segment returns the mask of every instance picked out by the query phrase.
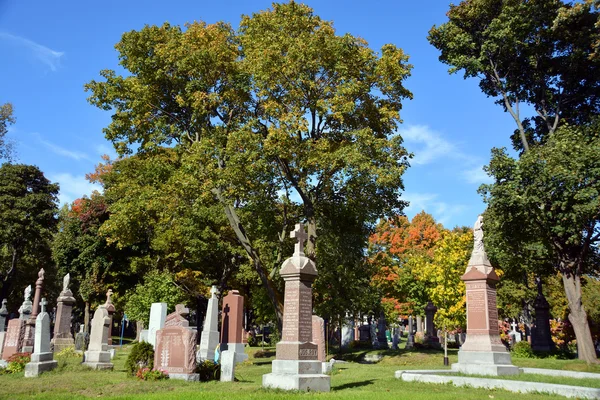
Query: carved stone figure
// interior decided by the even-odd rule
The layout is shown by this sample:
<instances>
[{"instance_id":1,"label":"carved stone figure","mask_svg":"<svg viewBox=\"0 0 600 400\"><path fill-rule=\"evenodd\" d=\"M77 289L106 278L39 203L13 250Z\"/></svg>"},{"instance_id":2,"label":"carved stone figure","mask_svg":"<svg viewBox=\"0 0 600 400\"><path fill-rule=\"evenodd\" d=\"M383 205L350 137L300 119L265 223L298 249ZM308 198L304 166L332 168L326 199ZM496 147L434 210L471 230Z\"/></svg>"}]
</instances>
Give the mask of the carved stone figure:
<instances>
[{"instance_id":1,"label":"carved stone figure","mask_svg":"<svg viewBox=\"0 0 600 400\"><path fill-rule=\"evenodd\" d=\"M65 292L68 290L68 287L70 283L70 274L68 273L64 276L63 281L63 287L62 291Z\"/></svg>"},{"instance_id":2,"label":"carved stone figure","mask_svg":"<svg viewBox=\"0 0 600 400\"><path fill-rule=\"evenodd\" d=\"M482 215L479 215L476 222L475 221L474 230L474 246L473 251L476 252L484 252L484 247L483 240L484 234L482 229L483 225L483 219Z\"/></svg>"}]
</instances>

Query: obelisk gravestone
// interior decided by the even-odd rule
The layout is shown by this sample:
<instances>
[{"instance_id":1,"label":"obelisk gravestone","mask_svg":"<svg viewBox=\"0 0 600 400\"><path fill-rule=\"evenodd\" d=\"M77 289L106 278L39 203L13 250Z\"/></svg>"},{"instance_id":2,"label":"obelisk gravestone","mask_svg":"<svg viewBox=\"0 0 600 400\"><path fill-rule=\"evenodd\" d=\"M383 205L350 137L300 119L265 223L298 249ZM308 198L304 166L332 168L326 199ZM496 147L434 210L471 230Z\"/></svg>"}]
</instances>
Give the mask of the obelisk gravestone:
<instances>
[{"instance_id":1,"label":"obelisk gravestone","mask_svg":"<svg viewBox=\"0 0 600 400\"><path fill-rule=\"evenodd\" d=\"M54 336L52 340L54 347L54 351L58 352L65 348L74 346L74 341L71 329L71 322L72 308L76 301L69 287L70 281L70 274L66 274L63 279L63 288L57 300L57 308L54 332Z\"/></svg>"}]
</instances>

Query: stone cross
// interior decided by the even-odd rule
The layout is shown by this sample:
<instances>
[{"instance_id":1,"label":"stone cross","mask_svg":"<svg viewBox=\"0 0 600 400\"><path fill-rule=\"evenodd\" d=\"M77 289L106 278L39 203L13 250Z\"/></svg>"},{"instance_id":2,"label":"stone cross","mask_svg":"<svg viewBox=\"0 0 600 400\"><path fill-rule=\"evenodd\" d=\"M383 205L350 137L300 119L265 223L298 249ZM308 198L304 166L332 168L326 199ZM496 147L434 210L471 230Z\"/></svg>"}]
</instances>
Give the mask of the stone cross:
<instances>
[{"instance_id":1,"label":"stone cross","mask_svg":"<svg viewBox=\"0 0 600 400\"><path fill-rule=\"evenodd\" d=\"M112 289L109 289L106 294L107 297L106 304L112 304L111 297L113 294L113 293Z\"/></svg>"},{"instance_id":2,"label":"stone cross","mask_svg":"<svg viewBox=\"0 0 600 400\"><path fill-rule=\"evenodd\" d=\"M304 230L303 224L301 223L295 225L295 230L290 233L290 237L298 240L295 246L294 256L299 255L304 256L304 243L308 238L308 234Z\"/></svg>"},{"instance_id":3,"label":"stone cross","mask_svg":"<svg viewBox=\"0 0 600 400\"><path fill-rule=\"evenodd\" d=\"M41 303L40 301L41 311L42 313L46 312L45 307L47 304L47 302L45 298L42 298Z\"/></svg>"},{"instance_id":4,"label":"stone cross","mask_svg":"<svg viewBox=\"0 0 600 400\"><path fill-rule=\"evenodd\" d=\"M517 326L516 322L513 321L513 323L511 325L514 332L516 332Z\"/></svg>"},{"instance_id":5,"label":"stone cross","mask_svg":"<svg viewBox=\"0 0 600 400\"><path fill-rule=\"evenodd\" d=\"M176 313L183 316L189 314L189 309L182 304L177 304L176 307L175 313Z\"/></svg>"}]
</instances>

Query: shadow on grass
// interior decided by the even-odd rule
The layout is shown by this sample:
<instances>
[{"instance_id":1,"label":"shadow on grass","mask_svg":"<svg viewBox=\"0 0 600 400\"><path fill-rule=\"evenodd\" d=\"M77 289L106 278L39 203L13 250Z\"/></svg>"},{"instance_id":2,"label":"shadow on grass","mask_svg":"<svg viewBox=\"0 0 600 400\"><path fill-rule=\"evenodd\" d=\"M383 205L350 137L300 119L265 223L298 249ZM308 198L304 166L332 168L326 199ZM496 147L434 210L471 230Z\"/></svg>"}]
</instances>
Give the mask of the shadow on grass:
<instances>
[{"instance_id":1,"label":"shadow on grass","mask_svg":"<svg viewBox=\"0 0 600 400\"><path fill-rule=\"evenodd\" d=\"M356 382L353 382L333 387L333 391L337 391L342 390L355 388L364 386L373 385L376 381L372 379L368 380Z\"/></svg>"}]
</instances>

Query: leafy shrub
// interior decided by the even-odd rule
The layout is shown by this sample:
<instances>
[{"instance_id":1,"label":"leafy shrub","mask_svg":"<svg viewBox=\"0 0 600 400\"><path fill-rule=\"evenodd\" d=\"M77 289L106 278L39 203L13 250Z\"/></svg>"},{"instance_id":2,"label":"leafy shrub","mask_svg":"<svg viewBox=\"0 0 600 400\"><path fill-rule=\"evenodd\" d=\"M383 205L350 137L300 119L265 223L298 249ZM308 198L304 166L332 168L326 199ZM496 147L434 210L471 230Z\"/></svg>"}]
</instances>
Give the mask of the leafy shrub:
<instances>
[{"instance_id":1,"label":"leafy shrub","mask_svg":"<svg viewBox=\"0 0 600 400\"><path fill-rule=\"evenodd\" d=\"M81 357L81 354L77 352L73 346L71 346L65 348L56 354L57 357L70 358L77 358Z\"/></svg>"},{"instance_id":2,"label":"leafy shrub","mask_svg":"<svg viewBox=\"0 0 600 400\"><path fill-rule=\"evenodd\" d=\"M144 368L139 368L135 374L135 376L139 379L147 381L153 381L169 379L169 376L162 371L158 370L153 370L147 367L142 367Z\"/></svg>"},{"instance_id":3,"label":"leafy shrub","mask_svg":"<svg viewBox=\"0 0 600 400\"><path fill-rule=\"evenodd\" d=\"M281 339L281 334L277 328L274 328L272 332L269 337L269 341L271 346L275 346Z\"/></svg>"},{"instance_id":4,"label":"leafy shrub","mask_svg":"<svg viewBox=\"0 0 600 400\"><path fill-rule=\"evenodd\" d=\"M31 353L27 352L22 353L16 353L14 354L6 360L8 364L6 369L8 373L14 373L21 372L25 369L25 365L30 362L31 358Z\"/></svg>"},{"instance_id":5,"label":"leafy shrub","mask_svg":"<svg viewBox=\"0 0 600 400\"><path fill-rule=\"evenodd\" d=\"M205 360L198 364L196 368L196 373L200 374L199 375L199 380L202 381L216 380L220 380L220 376L221 372L220 368L220 364L214 362L210 360Z\"/></svg>"},{"instance_id":6,"label":"leafy shrub","mask_svg":"<svg viewBox=\"0 0 600 400\"><path fill-rule=\"evenodd\" d=\"M423 344L424 342L424 336L423 332L416 332L414 336L414 340L416 344Z\"/></svg>"},{"instance_id":7,"label":"leafy shrub","mask_svg":"<svg viewBox=\"0 0 600 400\"><path fill-rule=\"evenodd\" d=\"M132 375L136 375L137 371L141 369L146 368L152 371L154 359L154 351L153 347L150 343L144 342L139 342L133 345L125 364L125 369L128 374Z\"/></svg>"},{"instance_id":8,"label":"leafy shrub","mask_svg":"<svg viewBox=\"0 0 600 400\"><path fill-rule=\"evenodd\" d=\"M535 358L535 354L532 350L531 345L526 341L520 341L513 346L512 351L513 355L517 357L524 358Z\"/></svg>"},{"instance_id":9,"label":"leafy shrub","mask_svg":"<svg viewBox=\"0 0 600 400\"><path fill-rule=\"evenodd\" d=\"M259 345L259 342L256 336L252 335L247 338L247 340L248 346L253 347L255 347Z\"/></svg>"}]
</instances>

